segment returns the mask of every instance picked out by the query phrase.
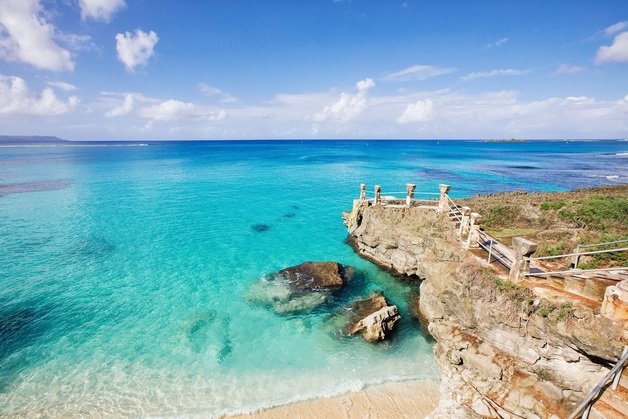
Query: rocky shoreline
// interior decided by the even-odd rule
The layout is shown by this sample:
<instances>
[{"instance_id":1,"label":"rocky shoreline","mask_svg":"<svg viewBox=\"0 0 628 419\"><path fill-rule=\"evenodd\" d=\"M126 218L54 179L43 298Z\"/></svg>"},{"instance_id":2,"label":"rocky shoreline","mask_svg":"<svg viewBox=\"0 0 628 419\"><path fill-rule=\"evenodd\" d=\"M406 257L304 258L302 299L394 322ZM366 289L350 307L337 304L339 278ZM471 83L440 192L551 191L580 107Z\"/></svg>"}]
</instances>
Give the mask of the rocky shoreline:
<instances>
[{"instance_id":1,"label":"rocky shoreline","mask_svg":"<svg viewBox=\"0 0 628 419\"><path fill-rule=\"evenodd\" d=\"M595 310L571 301L551 304L528 288L516 286L501 280L499 275L470 252L464 249L447 215L441 212L413 207L389 207L361 205L343 216L349 229L349 240L359 254L394 273L421 282L419 300L412 302L422 323L437 342L434 349L438 366L443 375L439 407L430 415L435 418L456 417L500 417L559 418L568 416L589 390L608 372L609 366L621 357L628 333L625 322L611 320Z\"/></svg>"}]
</instances>

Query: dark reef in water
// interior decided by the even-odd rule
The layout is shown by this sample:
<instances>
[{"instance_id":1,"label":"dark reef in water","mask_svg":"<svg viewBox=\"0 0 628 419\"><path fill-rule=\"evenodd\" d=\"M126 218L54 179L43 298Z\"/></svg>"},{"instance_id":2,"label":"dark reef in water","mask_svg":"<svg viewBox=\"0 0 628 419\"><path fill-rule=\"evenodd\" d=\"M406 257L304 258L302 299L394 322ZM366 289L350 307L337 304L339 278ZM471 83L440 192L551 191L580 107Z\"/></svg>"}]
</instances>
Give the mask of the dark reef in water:
<instances>
[{"instance_id":1,"label":"dark reef in water","mask_svg":"<svg viewBox=\"0 0 628 419\"><path fill-rule=\"evenodd\" d=\"M255 224L251 226L251 229L256 232L260 233L265 232L270 230L270 226L271 225L259 223L261 224Z\"/></svg>"},{"instance_id":2,"label":"dark reef in water","mask_svg":"<svg viewBox=\"0 0 628 419\"><path fill-rule=\"evenodd\" d=\"M289 212L285 214L282 216L285 218L293 218L297 215L293 212Z\"/></svg>"},{"instance_id":3,"label":"dark reef in water","mask_svg":"<svg viewBox=\"0 0 628 419\"><path fill-rule=\"evenodd\" d=\"M65 189L71 187L72 183L69 179L62 179L60 180L40 181L0 185L0 197L2 196L19 193L24 193L46 191L51 191Z\"/></svg>"}]
</instances>

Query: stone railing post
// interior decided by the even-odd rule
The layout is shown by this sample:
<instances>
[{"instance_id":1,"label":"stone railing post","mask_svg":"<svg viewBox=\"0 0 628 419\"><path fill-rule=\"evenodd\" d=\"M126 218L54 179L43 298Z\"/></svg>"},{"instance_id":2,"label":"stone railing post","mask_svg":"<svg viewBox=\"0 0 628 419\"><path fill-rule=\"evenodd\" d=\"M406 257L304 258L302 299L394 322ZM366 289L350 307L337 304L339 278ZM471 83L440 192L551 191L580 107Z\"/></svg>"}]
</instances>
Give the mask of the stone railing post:
<instances>
[{"instance_id":1,"label":"stone railing post","mask_svg":"<svg viewBox=\"0 0 628 419\"><path fill-rule=\"evenodd\" d=\"M477 213L471 213L469 217L470 221L469 226L469 232L466 243L466 248L475 248L479 247L478 240L479 242L479 224L480 226L482 216Z\"/></svg>"},{"instance_id":2,"label":"stone railing post","mask_svg":"<svg viewBox=\"0 0 628 419\"><path fill-rule=\"evenodd\" d=\"M379 185L375 185L374 189L375 195L374 205L381 205L381 186Z\"/></svg>"},{"instance_id":3,"label":"stone railing post","mask_svg":"<svg viewBox=\"0 0 628 419\"><path fill-rule=\"evenodd\" d=\"M460 236L468 233L470 228L470 219L471 209L467 206L463 206L465 207L462 207L461 215L462 215L459 232Z\"/></svg>"},{"instance_id":4,"label":"stone railing post","mask_svg":"<svg viewBox=\"0 0 628 419\"><path fill-rule=\"evenodd\" d=\"M360 184L360 196L359 200L362 201L366 200L366 184L362 184L364 183Z\"/></svg>"},{"instance_id":5,"label":"stone railing post","mask_svg":"<svg viewBox=\"0 0 628 419\"><path fill-rule=\"evenodd\" d=\"M451 187L450 185L443 184L439 184L440 195L438 209L439 212L443 212L447 210L448 210L449 206L448 201L448 192L450 191Z\"/></svg>"},{"instance_id":6,"label":"stone railing post","mask_svg":"<svg viewBox=\"0 0 628 419\"><path fill-rule=\"evenodd\" d=\"M512 244L515 254L515 260L512 265L509 274L509 280L513 282L520 282L525 279L524 275L530 271L530 256L537 250L538 246L536 243L521 237L514 237L512 240Z\"/></svg>"},{"instance_id":7,"label":"stone railing post","mask_svg":"<svg viewBox=\"0 0 628 419\"><path fill-rule=\"evenodd\" d=\"M412 202L414 198L414 193L416 188L416 184L406 184L406 191L407 195L406 200L406 206L409 207L412 205Z\"/></svg>"}]
</instances>

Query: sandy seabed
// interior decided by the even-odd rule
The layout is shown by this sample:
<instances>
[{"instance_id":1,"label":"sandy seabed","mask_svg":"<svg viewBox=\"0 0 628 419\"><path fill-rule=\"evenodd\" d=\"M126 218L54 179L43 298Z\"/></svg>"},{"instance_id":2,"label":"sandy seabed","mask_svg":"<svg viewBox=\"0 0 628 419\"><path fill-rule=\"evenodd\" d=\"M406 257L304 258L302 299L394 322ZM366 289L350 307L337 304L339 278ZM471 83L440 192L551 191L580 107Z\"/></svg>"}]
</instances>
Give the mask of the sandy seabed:
<instances>
[{"instance_id":1,"label":"sandy seabed","mask_svg":"<svg viewBox=\"0 0 628 419\"><path fill-rule=\"evenodd\" d=\"M437 406L439 399L439 388L440 382L436 380L411 380L413 381L395 382L387 383L368 387L361 391L334 397L319 399L280 406L249 415L233 416L229 419L307 419L330 418L366 418L370 419L407 418L424 418Z\"/></svg>"}]
</instances>

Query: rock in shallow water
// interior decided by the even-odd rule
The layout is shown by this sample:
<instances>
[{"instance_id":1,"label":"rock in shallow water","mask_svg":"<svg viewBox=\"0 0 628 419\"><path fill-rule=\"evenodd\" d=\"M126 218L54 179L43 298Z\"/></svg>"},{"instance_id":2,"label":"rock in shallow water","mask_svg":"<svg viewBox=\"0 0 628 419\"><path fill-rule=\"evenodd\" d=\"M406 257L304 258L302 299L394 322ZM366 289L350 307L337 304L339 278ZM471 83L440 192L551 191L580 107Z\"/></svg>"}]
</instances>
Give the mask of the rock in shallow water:
<instances>
[{"instance_id":1,"label":"rock in shallow water","mask_svg":"<svg viewBox=\"0 0 628 419\"><path fill-rule=\"evenodd\" d=\"M246 295L246 299L251 303L272 308L275 313L283 315L308 312L330 300L333 291L338 290L353 276L354 268L334 262L306 262L299 265L283 269L252 284Z\"/></svg>"},{"instance_id":2,"label":"rock in shallow water","mask_svg":"<svg viewBox=\"0 0 628 419\"><path fill-rule=\"evenodd\" d=\"M348 334L353 335L357 333L361 333L363 338L368 342L375 342L386 339L389 334L393 329L395 325L400 319L397 307L393 305L394 306L386 306L371 314L363 318L351 327Z\"/></svg>"},{"instance_id":3,"label":"rock in shallow water","mask_svg":"<svg viewBox=\"0 0 628 419\"><path fill-rule=\"evenodd\" d=\"M359 333L368 342L375 342L383 340L389 337L391 332L396 324L400 319L397 307L393 305L388 304L382 292L374 292L370 298L355 301L348 306L340 310L330 317L329 322L335 330L336 335L352 336Z\"/></svg>"},{"instance_id":4,"label":"rock in shallow water","mask_svg":"<svg viewBox=\"0 0 628 419\"><path fill-rule=\"evenodd\" d=\"M280 270L276 275L280 276L288 282L292 288L299 291L304 290L317 291L327 289L339 289L344 285L345 281L350 280L353 275L353 268L334 262L305 262L299 265Z\"/></svg>"}]
</instances>

